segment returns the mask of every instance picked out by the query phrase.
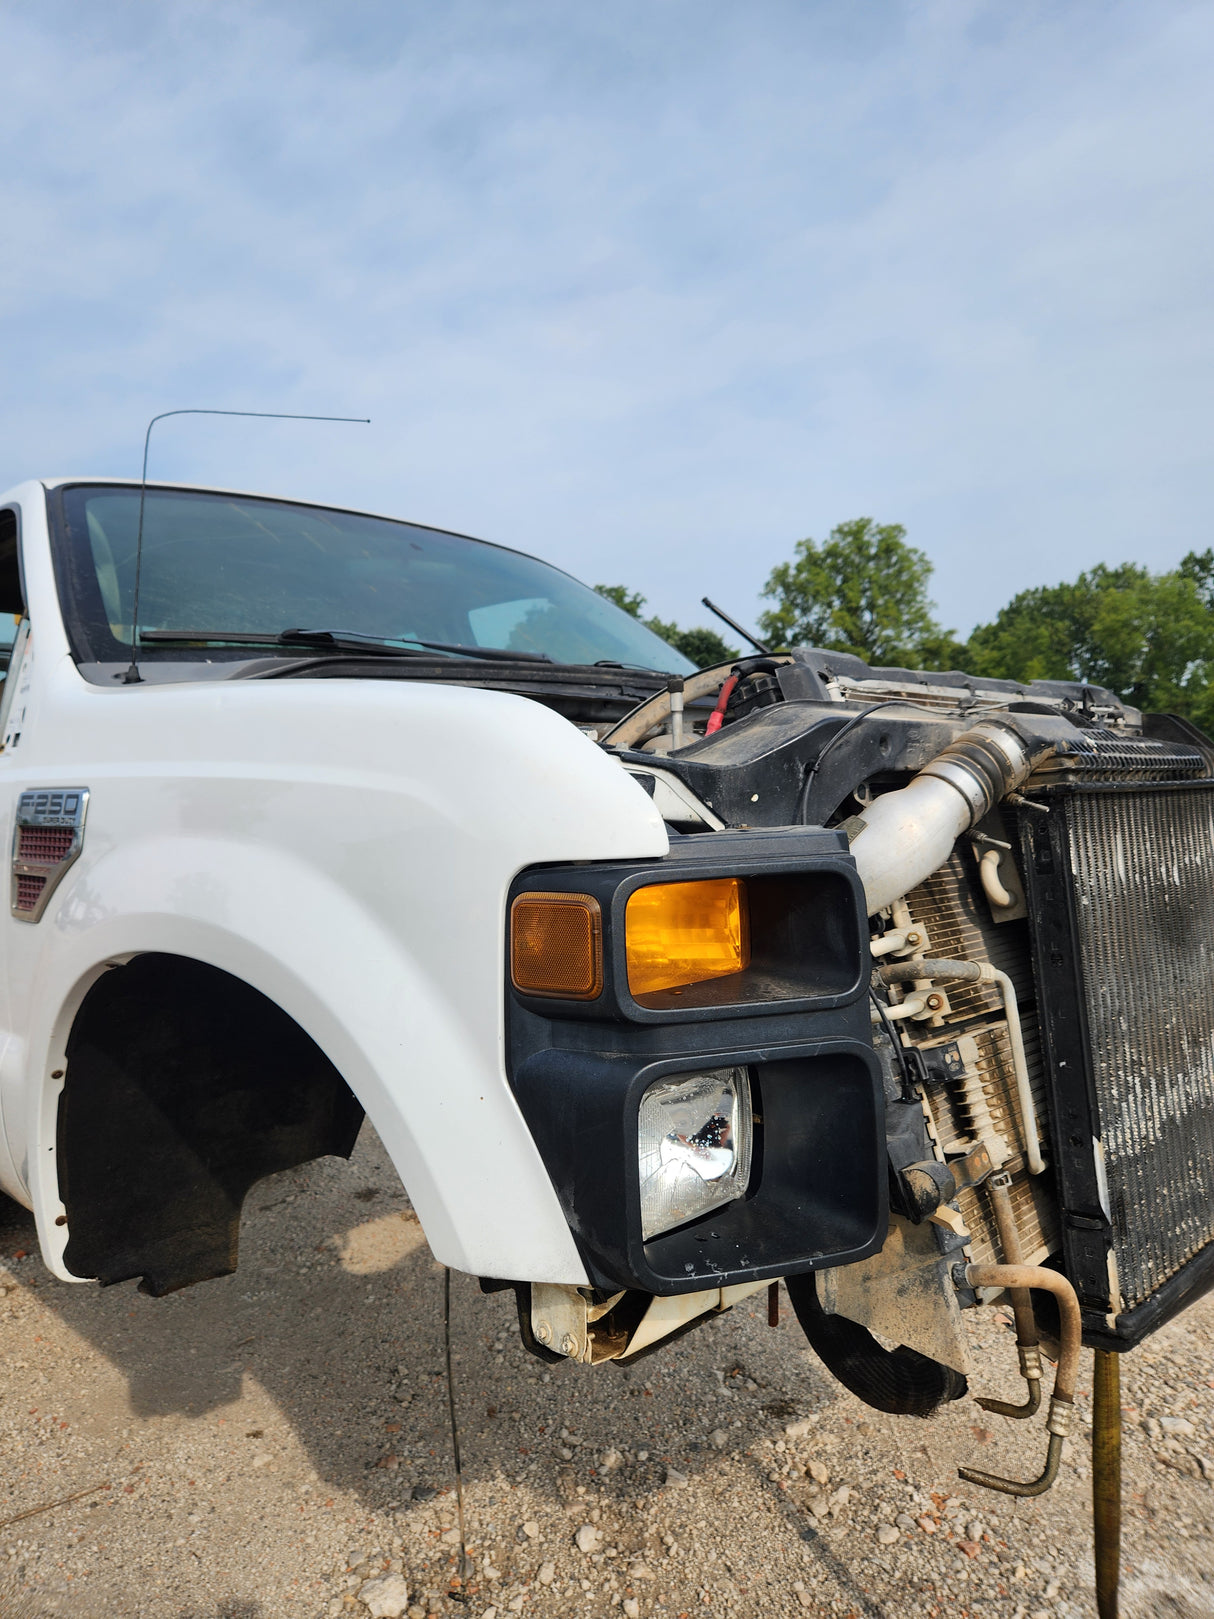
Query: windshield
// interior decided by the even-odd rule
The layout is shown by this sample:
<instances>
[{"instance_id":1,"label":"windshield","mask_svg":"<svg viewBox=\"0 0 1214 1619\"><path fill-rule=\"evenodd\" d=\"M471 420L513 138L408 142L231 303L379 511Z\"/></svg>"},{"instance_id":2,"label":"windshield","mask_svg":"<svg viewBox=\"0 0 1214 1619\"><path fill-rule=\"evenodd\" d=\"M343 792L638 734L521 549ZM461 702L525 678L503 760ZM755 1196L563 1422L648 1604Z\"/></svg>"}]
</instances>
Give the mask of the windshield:
<instances>
[{"instance_id":1,"label":"windshield","mask_svg":"<svg viewBox=\"0 0 1214 1619\"><path fill-rule=\"evenodd\" d=\"M573 664L611 662L683 675L695 666L624 611L561 571L527 555L452 533L360 514L235 495L149 489L145 499L139 631L278 633L297 628L399 641L511 650ZM63 491L56 560L69 630L81 661L114 662L129 658L139 507L138 487L74 486ZM165 656L162 649L142 644L140 658Z\"/></svg>"}]
</instances>

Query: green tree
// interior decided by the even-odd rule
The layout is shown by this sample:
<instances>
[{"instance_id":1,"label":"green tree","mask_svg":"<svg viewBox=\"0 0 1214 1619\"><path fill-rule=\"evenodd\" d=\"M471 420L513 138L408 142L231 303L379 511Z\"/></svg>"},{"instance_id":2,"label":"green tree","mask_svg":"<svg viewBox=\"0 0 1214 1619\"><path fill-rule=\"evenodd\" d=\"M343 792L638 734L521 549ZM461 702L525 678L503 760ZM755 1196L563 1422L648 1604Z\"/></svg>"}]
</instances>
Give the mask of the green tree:
<instances>
[{"instance_id":1,"label":"green tree","mask_svg":"<svg viewBox=\"0 0 1214 1619\"><path fill-rule=\"evenodd\" d=\"M672 621L663 621L657 617L641 618L646 599L639 593L630 591L623 585L600 585L593 587L597 592L643 623L654 633L702 669L740 657L738 650L727 645L716 631L702 626L684 630Z\"/></svg>"},{"instance_id":2,"label":"green tree","mask_svg":"<svg viewBox=\"0 0 1214 1619\"><path fill-rule=\"evenodd\" d=\"M699 667L704 668L736 659L741 655L738 650L727 645L715 630L702 626L683 630L673 623L653 617L645 620L647 627Z\"/></svg>"},{"instance_id":3,"label":"green tree","mask_svg":"<svg viewBox=\"0 0 1214 1619\"><path fill-rule=\"evenodd\" d=\"M777 605L760 616L761 633L774 645L810 645L853 653L876 665L916 663L926 648L951 654L958 644L935 622L927 589L933 567L924 553L906 544L903 525L878 523L865 517L838 524L822 544L809 537L796 543L794 559L774 568L762 593Z\"/></svg>"},{"instance_id":4,"label":"green tree","mask_svg":"<svg viewBox=\"0 0 1214 1619\"><path fill-rule=\"evenodd\" d=\"M597 593L610 601L634 618L640 618L645 599L640 593L628 591L624 585L606 585L600 584L593 587Z\"/></svg>"},{"instance_id":5,"label":"green tree","mask_svg":"<svg viewBox=\"0 0 1214 1619\"><path fill-rule=\"evenodd\" d=\"M1214 716L1210 687L1214 671L1214 620L1209 603L1214 591L1214 553L1188 555L1177 569L1156 574L1138 564L1098 565L1072 582L1020 592L990 623L976 628L968 641L966 666L973 674L1025 680L1036 678L1077 680L1107 687L1136 707L1185 714L1207 725Z\"/></svg>"},{"instance_id":6,"label":"green tree","mask_svg":"<svg viewBox=\"0 0 1214 1619\"><path fill-rule=\"evenodd\" d=\"M1180 576L1192 581L1207 609L1214 611L1214 550L1208 548L1202 553L1190 552L1182 560L1178 570Z\"/></svg>"}]
</instances>

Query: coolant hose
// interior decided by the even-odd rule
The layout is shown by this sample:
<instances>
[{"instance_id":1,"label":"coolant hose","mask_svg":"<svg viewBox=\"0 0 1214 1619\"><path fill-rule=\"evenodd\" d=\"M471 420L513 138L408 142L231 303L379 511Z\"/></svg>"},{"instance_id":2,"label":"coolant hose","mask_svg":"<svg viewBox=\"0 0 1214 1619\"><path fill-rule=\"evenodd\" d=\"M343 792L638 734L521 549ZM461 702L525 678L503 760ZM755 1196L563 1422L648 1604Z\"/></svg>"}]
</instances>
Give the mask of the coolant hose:
<instances>
[{"instance_id":1,"label":"coolant hose","mask_svg":"<svg viewBox=\"0 0 1214 1619\"><path fill-rule=\"evenodd\" d=\"M887 1351L865 1327L842 1316L825 1313L818 1300L814 1275L810 1273L785 1277L785 1286L809 1344L830 1372L843 1386L873 1408L890 1414L928 1417L944 1403L963 1398L968 1388L966 1377L906 1346Z\"/></svg>"},{"instance_id":2,"label":"coolant hose","mask_svg":"<svg viewBox=\"0 0 1214 1619\"><path fill-rule=\"evenodd\" d=\"M872 916L916 887L947 861L957 838L975 824L1006 794L1021 787L1041 760L1053 750L1053 743L1029 743L1009 719L987 719L955 739L904 788L884 794L863 809L861 828L850 847L865 889L868 913Z\"/></svg>"}]
</instances>

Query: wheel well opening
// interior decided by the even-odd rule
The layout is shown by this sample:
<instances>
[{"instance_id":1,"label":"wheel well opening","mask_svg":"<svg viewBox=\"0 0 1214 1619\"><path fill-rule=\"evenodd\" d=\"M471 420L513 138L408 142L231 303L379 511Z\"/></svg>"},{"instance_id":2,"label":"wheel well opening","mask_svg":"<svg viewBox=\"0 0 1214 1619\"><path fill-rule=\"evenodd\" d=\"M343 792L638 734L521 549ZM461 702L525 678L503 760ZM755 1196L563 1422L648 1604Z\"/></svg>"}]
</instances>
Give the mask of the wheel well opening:
<instances>
[{"instance_id":1,"label":"wheel well opening","mask_svg":"<svg viewBox=\"0 0 1214 1619\"><path fill-rule=\"evenodd\" d=\"M106 973L89 991L72 1025L58 1118L57 1145L60 1193L67 1215L69 1238L64 1257L68 1270L110 1284L140 1276L142 1290L156 1296L236 1271L241 1207L251 1186L264 1177L325 1155L351 1156L364 1113L338 1071L309 1035L275 1003L240 979L207 964L167 954L146 954Z\"/></svg>"}]
</instances>

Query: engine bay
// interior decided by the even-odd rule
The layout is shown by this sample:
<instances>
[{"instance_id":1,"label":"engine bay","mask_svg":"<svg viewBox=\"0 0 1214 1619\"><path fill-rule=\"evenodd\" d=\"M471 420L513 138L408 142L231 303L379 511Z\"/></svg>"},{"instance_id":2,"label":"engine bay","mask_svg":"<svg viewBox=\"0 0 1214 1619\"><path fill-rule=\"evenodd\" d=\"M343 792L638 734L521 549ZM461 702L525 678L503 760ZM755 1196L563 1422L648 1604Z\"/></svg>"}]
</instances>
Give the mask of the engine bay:
<instances>
[{"instance_id":1,"label":"engine bay","mask_svg":"<svg viewBox=\"0 0 1214 1619\"><path fill-rule=\"evenodd\" d=\"M869 1022L884 1089L890 1222L883 1248L865 1259L784 1278L812 1347L850 1390L882 1410L921 1415L962 1394L980 1369L968 1365L960 1311L999 1300L1013 1304L1025 1402L978 1401L1005 1416L1031 1417L1042 1401L1042 1350L1060 1362L1049 1416L1050 1456L1041 1478L1025 1484L968 1473L972 1481L1021 1495L1049 1488L1066 1428L1078 1343L1124 1351L1214 1283L1213 1091L1207 863L1214 840L1214 743L1180 717L1139 712L1103 688L1066 682L985 680L958 673L872 667L847 654L800 648L671 679L600 739L653 798L671 832L672 850L714 832L826 827L844 834L867 891L870 934Z\"/></svg>"}]
</instances>

